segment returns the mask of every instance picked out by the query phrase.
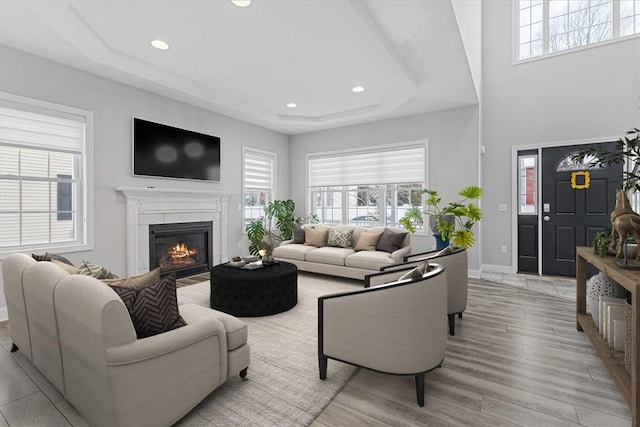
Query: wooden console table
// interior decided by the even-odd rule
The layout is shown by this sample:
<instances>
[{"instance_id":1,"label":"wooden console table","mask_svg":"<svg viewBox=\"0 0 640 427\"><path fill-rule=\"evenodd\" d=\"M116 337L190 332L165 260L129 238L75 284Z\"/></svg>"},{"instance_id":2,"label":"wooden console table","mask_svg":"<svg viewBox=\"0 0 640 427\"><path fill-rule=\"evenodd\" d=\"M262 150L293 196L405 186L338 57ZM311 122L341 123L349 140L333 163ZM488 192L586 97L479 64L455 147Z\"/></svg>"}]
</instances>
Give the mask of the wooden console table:
<instances>
[{"instance_id":1,"label":"wooden console table","mask_svg":"<svg viewBox=\"0 0 640 427\"><path fill-rule=\"evenodd\" d=\"M576 272L576 279L577 329L584 332L589 338L631 410L632 427L640 427L640 332L640 270L622 269L615 262L615 257L602 257L595 255L592 248L584 247L577 247ZM633 310L632 317L632 347L631 376L624 366L624 358L623 353L611 350L606 342L600 335L597 327L591 315L586 312L586 262L591 264L630 291Z\"/></svg>"}]
</instances>

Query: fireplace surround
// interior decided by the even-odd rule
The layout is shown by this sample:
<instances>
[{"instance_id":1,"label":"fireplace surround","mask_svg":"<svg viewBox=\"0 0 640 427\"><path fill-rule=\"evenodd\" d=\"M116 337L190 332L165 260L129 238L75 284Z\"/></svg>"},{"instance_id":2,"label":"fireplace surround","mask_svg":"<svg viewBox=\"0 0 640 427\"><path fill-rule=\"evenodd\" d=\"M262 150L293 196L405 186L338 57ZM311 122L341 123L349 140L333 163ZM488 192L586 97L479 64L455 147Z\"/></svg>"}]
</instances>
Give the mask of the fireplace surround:
<instances>
[{"instance_id":1,"label":"fireplace surround","mask_svg":"<svg viewBox=\"0 0 640 427\"><path fill-rule=\"evenodd\" d=\"M227 208L229 198L235 194L234 192L146 187L119 187L115 190L124 195L126 205L127 273L130 276L142 274L151 270L149 250L149 226L160 224L181 224L199 222L210 222L212 247L210 253L212 257L211 265L216 265L228 261L227 248L227 223L228 217Z\"/></svg>"}]
</instances>

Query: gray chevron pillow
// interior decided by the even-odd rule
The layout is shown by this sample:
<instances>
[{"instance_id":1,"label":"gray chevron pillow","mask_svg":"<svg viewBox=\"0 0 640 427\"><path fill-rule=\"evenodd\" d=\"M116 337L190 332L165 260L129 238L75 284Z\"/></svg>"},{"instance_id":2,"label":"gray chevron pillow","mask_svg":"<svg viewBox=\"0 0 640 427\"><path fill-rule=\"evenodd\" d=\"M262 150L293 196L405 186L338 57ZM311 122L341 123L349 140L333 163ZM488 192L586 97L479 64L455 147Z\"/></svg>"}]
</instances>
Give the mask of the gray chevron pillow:
<instances>
[{"instance_id":1,"label":"gray chevron pillow","mask_svg":"<svg viewBox=\"0 0 640 427\"><path fill-rule=\"evenodd\" d=\"M329 234L327 246L346 248L352 248L352 238L353 230L349 230L339 231L332 228L329 232Z\"/></svg>"},{"instance_id":2,"label":"gray chevron pillow","mask_svg":"<svg viewBox=\"0 0 640 427\"><path fill-rule=\"evenodd\" d=\"M138 339L148 337L172 330L186 325L179 312L176 293L176 281L175 274L170 274L159 281L140 289L129 287L111 286L123 301L131 317Z\"/></svg>"}]
</instances>

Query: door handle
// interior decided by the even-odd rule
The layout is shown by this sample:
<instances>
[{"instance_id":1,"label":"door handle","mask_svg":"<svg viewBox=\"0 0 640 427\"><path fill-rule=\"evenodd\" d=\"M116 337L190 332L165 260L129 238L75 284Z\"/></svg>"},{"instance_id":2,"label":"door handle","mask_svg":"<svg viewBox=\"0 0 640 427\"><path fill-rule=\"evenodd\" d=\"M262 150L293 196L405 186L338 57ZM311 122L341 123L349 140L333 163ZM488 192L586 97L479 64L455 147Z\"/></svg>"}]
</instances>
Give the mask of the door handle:
<instances>
[{"instance_id":1,"label":"door handle","mask_svg":"<svg viewBox=\"0 0 640 427\"><path fill-rule=\"evenodd\" d=\"M550 221L550 216L546 216L546 214L543 218L544 221L546 222Z\"/></svg>"}]
</instances>

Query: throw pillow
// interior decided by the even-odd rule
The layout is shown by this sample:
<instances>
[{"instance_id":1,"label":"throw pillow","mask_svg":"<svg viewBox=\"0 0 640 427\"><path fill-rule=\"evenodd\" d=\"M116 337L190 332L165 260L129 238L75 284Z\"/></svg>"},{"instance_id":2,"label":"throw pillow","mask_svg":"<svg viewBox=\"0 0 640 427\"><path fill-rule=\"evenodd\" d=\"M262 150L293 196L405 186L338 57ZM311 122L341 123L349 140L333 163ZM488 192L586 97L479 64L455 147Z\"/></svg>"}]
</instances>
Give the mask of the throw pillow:
<instances>
[{"instance_id":1,"label":"throw pillow","mask_svg":"<svg viewBox=\"0 0 640 427\"><path fill-rule=\"evenodd\" d=\"M157 282L160 280L160 276L161 268L157 268L142 275L124 278L112 279L102 279L102 281L110 286L116 286L140 289Z\"/></svg>"},{"instance_id":2,"label":"throw pillow","mask_svg":"<svg viewBox=\"0 0 640 427\"><path fill-rule=\"evenodd\" d=\"M120 277L103 267L94 263L84 260L79 268L79 274L88 275L95 278L100 279L116 279Z\"/></svg>"},{"instance_id":3,"label":"throw pillow","mask_svg":"<svg viewBox=\"0 0 640 427\"><path fill-rule=\"evenodd\" d=\"M53 259L55 259L65 264L73 266L74 264L62 255L54 254L47 252L43 255L32 254L32 258L36 260L37 261L50 261Z\"/></svg>"},{"instance_id":4,"label":"throw pillow","mask_svg":"<svg viewBox=\"0 0 640 427\"><path fill-rule=\"evenodd\" d=\"M433 255L432 256L431 258L440 257L438 256L447 255L453 253L451 246L447 246Z\"/></svg>"},{"instance_id":5,"label":"throw pillow","mask_svg":"<svg viewBox=\"0 0 640 427\"><path fill-rule=\"evenodd\" d=\"M58 266L64 270L69 274L78 274L79 270L77 267L68 264L63 262L56 259L51 259L53 260L49 261Z\"/></svg>"},{"instance_id":6,"label":"throw pillow","mask_svg":"<svg viewBox=\"0 0 640 427\"><path fill-rule=\"evenodd\" d=\"M300 244L304 244L305 240L305 231L303 227L298 225L294 225L293 228L293 238L294 242L292 243Z\"/></svg>"},{"instance_id":7,"label":"throw pillow","mask_svg":"<svg viewBox=\"0 0 640 427\"><path fill-rule=\"evenodd\" d=\"M346 230L340 231L332 228L329 231L327 246L346 248L352 248L352 240L353 230Z\"/></svg>"},{"instance_id":8,"label":"throw pillow","mask_svg":"<svg viewBox=\"0 0 640 427\"><path fill-rule=\"evenodd\" d=\"M391 253L403 247L403 243L405 239L409 232L395 232L388 228L385 228L384 232L383 232L381 237L376 246L376 250L383 251Z\"/></svg>"},{"instance_id":9,"label":"throw pillow","mask_svg":"<svg viewBox=\"0 0 640 427\"><path fill-rule=\"evenodd\" d=\"M361 232L358 240L354 249L357 251L376 251L376 246L382 234L382 233L365 232Z\"/></svg>"},{"instance_id":10,"label":"throw pillow","mask_svg":"<svg viewBox=\"0 0 640 427\"><path fill-rule=\"evenodd\" d=\"M140 289L128 287L112 286L113 290L120 296L131 317L138 339L145 338L185 326L185 322L180 315L177 302L175 274L170 274L159 281Z\"/></svg>"},{"instance_id":11,"label":"throw pillow","mask_svg":"<svg viewBox=\"0 0 640 427\"><path fill-rule=\"evenodd\" d=\"M423 263L417 266L413 269L401 276L398 280L399 281L408 279L411 280L422 278L422 277L429 269L429 263L426 259Z\"/></svg>"},{"instance_id":12,"label":"throw pillow","mask_svg":"<svg viewBox=\"0 0 640 427\"><path fill-rule=\"evenodd\" d=\"M324 247L327 243L327 237L329 230L328 228L305 228L305 240L304 244L307 245L319 247Z\"/></svg>"}]
</instances>

